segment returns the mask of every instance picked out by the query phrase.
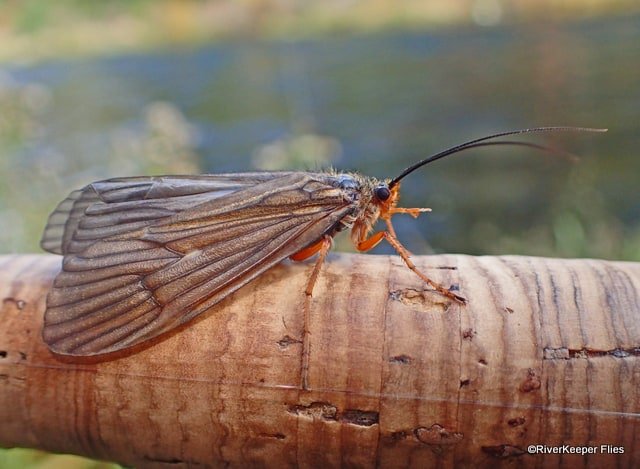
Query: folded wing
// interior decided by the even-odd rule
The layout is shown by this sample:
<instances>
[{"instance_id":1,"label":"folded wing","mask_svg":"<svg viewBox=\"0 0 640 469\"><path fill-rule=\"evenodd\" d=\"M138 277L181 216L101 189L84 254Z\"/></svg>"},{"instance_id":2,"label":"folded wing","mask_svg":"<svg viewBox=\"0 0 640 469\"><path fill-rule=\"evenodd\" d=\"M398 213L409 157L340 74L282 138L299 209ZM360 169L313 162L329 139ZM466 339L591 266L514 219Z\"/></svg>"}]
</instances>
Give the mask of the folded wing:
<instances>
[{"instance_id":1,"label":"folded wing","mask_svg":"<svg viewBox=\"0 0 640 469\"><path fill-rule=\"evenodd\" d=\"M57 277L48 298L43 337L54 352L70 355L97 355L123 349L154 337L190 320L277 263L318 239L354 208L341 191L328 183L327 177L305 173L249 174L250 183L244 183L240 174L234 176L237 180L226 181L232 188L204 191L190 187L177 188L176 196L154 197L148 185L145 190L138 190L146 179L122 180L129 184L118 194L95 185L79 193L73 193L52 216L53 221L63 228L48 236L46 231L47 245L64 253L63 270ZM56 213L69 213L65 223Z\"/></svg>"}]
</instances>

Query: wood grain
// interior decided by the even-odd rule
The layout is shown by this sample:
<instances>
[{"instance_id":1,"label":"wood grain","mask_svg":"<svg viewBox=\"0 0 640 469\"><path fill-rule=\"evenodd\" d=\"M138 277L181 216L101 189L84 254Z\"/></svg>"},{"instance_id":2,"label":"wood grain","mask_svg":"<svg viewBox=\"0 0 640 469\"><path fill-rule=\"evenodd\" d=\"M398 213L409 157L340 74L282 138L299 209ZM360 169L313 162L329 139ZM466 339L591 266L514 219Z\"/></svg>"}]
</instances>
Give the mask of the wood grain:
<instances>
[{"instance_id":1,"label":"wood grain","mask_svg":"<svg viewBox=\"0 0 640 469\"><path fill-rule=\"evenodd\" d=\"M139 467L231 466L236 467L523 467L636 467L640 459L640 264L608 261L447 255L414 258L415 263L437 282L457 286L470 303L463 307L425 289L398 257L334 254L322 271L310 305L308 390L301 389L302 337L305 299L303 293L311 265L285 263L265 273L188 326L130 354L98 360L62 360L50 352L40 338L46 294L60 265L57 256L0 256L0 444L80 454ZM596 447L596 454L526 454L530 444Z\"/></svg>"}]
</instances>

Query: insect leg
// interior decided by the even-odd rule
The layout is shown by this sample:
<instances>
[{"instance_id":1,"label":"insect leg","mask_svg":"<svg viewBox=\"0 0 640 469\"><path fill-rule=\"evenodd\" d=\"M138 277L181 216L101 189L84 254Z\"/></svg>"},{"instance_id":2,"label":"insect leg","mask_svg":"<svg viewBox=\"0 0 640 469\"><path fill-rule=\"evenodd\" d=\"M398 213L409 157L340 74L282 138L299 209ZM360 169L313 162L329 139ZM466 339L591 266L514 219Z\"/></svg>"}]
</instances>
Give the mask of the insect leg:
<instances>
[{"instance_id":1,"label":"insect leg","mask_svg":"<svg viewBox=\"0 0 640 469\"><path fill-rule=\"evenodd\" d=\"M332 239L329 235L324 235L322 239L318 244L319 245L316 250L319 254L310 277L306 288L305 292L307 296L311 296L318 276L322 265L331 247L332 243Z\"/></svg>"},{"instance_id":2,"label":"insect leg","mask_svg":"<svg viewBox=\"0 0 640 469\"><path fill-rule=\"evenodd\" d=\"M309 325L310 321L311 295L322 265L332 245L332 238L328 235L324 235L322 239L317 243L307 248L293 256L291 258L298 261L301 254L305 258L309 257L317 252L319 255L309 278L305 292L306 294L304 304L304 321L302 339L301 374L301 381L302 389L309 390L309 366L311 350Z\"/></svg>"},{"instance_id":3,"label":"insect leg","mask_svg":"<svg viewBox=\"0 0 640 469\"><path fill-rule=\"evenodd\" d=\"M311 257L317 253L321 250L325 241L323 237L317 242L307 247L290 256L289 258L294 261L303 261Z\"/></svg>"},{"instance_id":4,"label":"insect leg","mask_svg":"<svg viewBox=\"0 0 640 469\"><path fill-rule=\"evenodd\" d=\"M359 242L356 246L357 250L364 252L368 251L372 249L380 243L385 237L386 232L378 232Z\"/></svg>"},{"instance_id":5,"label":"insect leg","mask_svg":"<svg viewBox=\"0 0 640 469\"><path fill-rule=\"evenodd\" d=\"M429 212L432 210L429 208L404 208L392 207L388 212L381 217L387 225L389 234L398 241L398 243L403 251L406 257L410 257L411 253L399 243L398 239L393 226L391 222L391 216L394 214L405 213L410 215L414 218L418 217L420 213Z\"/></svg>"},{"instance_id":6,"label":"insect leg","mask_svg":"<svg viewBox=\"0 0 640 469\"><path fill-rule=\"evenodd\" d=\"M394 207L389 210L389 215L398 214L410 214L414 219L418 217L420 213L431 212L431 208L402 208Z\"/></svg>"},{"instance_id":7,"label":"insect leg","mask_svg":"<svg viewBox=\"0 0 640 469\"><path fill-rule=\"evenodd\" d=\"M410 254L400 242L395 235L393 228L389 220L385 220L389 231L384 231L376 233L369 238L358 243L357 249L363 251L369 250L379 243L383 238L387 240L404 261L408 268L418 275L422 280L444 296L462 304L466 304L466 299L460 296L455 294L437 283L418 270L414 263L410 259Z\"/></svg>"}]
</instances>

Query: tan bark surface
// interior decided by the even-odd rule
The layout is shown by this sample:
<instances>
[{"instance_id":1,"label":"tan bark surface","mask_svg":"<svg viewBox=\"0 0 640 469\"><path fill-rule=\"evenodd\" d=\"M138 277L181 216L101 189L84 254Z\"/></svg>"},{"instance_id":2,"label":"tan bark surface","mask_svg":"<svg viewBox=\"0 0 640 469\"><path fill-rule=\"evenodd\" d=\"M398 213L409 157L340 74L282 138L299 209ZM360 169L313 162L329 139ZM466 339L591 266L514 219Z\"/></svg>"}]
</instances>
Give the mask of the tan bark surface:
<instances>
[{"instance_id":1,"label":"tan bark surface","mask_svg":"<svg viewBox=\"0 0 640 469\"><path fill-rule=\"evenodd\" d=\"M335 254L323 268L310 303L308 390L302 389L303 291L312 265L283 263L220 303L200 319L148 347L103 361L62 360L50 353L40 336L47 291L60 266L59 256L0 256L0 445L29 447L80 454L141 467L223 466L242 467L484 467L633 467L640 462L640 264L591 260L568 260L521 257L473 257L456 255L415 257L416 265L435 280L447 285L456 284L469 302L464 307L424 289L420 281L397 257ZM596 447L595 455L526 454L530 444Z\"/></svg>"}]
</instances>

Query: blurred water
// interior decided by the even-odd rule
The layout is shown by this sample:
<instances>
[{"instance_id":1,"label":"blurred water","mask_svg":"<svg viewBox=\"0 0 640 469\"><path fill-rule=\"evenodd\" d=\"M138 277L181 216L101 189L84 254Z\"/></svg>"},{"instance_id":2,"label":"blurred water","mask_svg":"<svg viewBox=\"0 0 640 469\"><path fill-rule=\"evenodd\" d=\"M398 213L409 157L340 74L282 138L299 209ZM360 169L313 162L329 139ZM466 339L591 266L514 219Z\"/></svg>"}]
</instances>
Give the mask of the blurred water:
<instances>
[{"instance_id":1,"label":"blurred water","mask_svg":"<svg viewBox=\"0 0 640 469\"><path fill-rule=\"evenodd\" d=\"M608 135L570 134L530 137L526 141L549 142L583 156L579 164L518 149L488 149L444 159L406 178L402 191L404 206L430 206L435 211L418 219L394 218L401 237L414 252L462 252L472 254L522 254L640 259L640 205L638 201L640 124L640 16L570 24L525 24L508 27L451 29L428 33L392 33L285 43L235 42L198 49L183 49L108 58L48 62L28 67L4 68L0 75L0 102L6 114L0 121L0 252L38 251L37 241L49 211L71 189L96 179L137 174L244 171L262 165L313 169L330 165L381 177L394 175L415 160L462 141L499 131L542 125L608 126Z\"/></svg>"}]
</instances>

